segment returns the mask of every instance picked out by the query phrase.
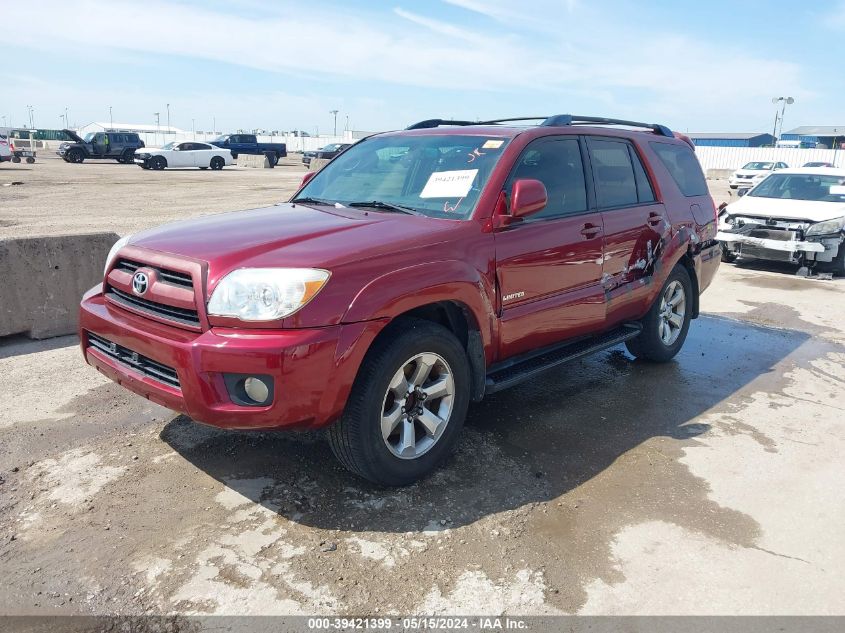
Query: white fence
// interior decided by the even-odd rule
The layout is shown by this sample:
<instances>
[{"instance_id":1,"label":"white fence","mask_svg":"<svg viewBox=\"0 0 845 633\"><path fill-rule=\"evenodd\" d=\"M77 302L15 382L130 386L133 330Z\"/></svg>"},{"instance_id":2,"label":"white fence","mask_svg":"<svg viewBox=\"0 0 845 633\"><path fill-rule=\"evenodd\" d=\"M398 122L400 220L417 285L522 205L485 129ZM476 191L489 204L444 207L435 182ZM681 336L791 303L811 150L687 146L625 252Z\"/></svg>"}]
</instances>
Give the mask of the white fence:
<instances>
[{"instance_id":1,"label":"white fence","mask_svg":"<svg viewBox=\"0 0 845 633\"><path fill-rule=\"evenodd\" d=\"M298 152L315 150L331 143L354 142L351 134L339 136L299 137L291 135L260 135L256 138L260 142L286 143L288 152ZM160 147L164 144L171 142L194 141L209 141L221 135L217 133L210 133L201 132L193 133L189 131L179 133L139 133L140 137L148 147Z\"/></svg>"},{"instance_id":2,"label":"white fence","mask_svg":"<svg viewBox=\"0 0 845 633\"><path fill-rule=\"evenodd\" d=\"M696 154L704 170L718 169L735 170L752 161L781 161L792 167L799 167L808 162L828 162L845 169L845 149L818 149L718 147L705 146L696 148Z\"/></svg>"}]
</instances>

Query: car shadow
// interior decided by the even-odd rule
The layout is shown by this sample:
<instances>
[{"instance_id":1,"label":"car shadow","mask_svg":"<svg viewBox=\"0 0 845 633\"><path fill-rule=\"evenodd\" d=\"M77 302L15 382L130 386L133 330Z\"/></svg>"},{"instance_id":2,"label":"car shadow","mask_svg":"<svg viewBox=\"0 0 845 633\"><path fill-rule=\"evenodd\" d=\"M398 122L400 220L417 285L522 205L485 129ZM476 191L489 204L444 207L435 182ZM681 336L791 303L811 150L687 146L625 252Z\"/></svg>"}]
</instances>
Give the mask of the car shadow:
<instances>
[{"instance_id":1,"label":"car shadow","mask_svg":"<svg viewBox=\"0 0 845 633\"><path fill-rule=\"evenodd\" d=\"M737 269L752 271L762 271L776 273L801 279L806 279L797 274L800 268L798 264L759 259L741 259L735 261L733 264ZM818 273L811 273L810 279L818 278ZM833 276L832 281L839 281L844 278Z\"/></svg>"},{"instance_id":2,"label":"car shadow","mask_svg":"<svg viewBox=\"0 0 845 633\"><path fill-rule=\"evenodd\" d=\"M229 432L193 423L186 415L175 418L162 429L160 437L189 462L243 496L297 523L324 529L397 533L466 525L490 515L556 499L609 469L625 454L652 438L666 438L684 446L711 428L697 419L767 372L809 339L806 333L757 326L725 318L706 315L694 322L683 350L671 363L652 364L634 360L622 346L563 366L518 387L491 396L470 408L461 442L453 456L428 479L402 489L375 487L340 468L320 433L297 434Z\"/></svg>"}]
</instances>

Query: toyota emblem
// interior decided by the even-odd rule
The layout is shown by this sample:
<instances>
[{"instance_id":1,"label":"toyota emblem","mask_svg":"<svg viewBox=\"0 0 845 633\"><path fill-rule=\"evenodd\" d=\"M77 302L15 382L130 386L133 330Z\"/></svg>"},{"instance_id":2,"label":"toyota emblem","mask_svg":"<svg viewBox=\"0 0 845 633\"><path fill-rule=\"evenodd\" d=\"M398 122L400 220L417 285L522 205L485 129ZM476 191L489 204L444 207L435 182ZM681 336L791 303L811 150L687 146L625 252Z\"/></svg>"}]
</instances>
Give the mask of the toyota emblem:
<instances>
[{"instance_id":1,"label":"toyota emblem","mask_svg":"<svg viewBox=\"0 0 845 633\"><path fill-rule=\"evenodd\" d=\"M149 280L147 274L143 272L136 272L133 277L132 284L134 292L138 295L143 295L147 291L149 284Z\"/></svg>"}]
</instances>

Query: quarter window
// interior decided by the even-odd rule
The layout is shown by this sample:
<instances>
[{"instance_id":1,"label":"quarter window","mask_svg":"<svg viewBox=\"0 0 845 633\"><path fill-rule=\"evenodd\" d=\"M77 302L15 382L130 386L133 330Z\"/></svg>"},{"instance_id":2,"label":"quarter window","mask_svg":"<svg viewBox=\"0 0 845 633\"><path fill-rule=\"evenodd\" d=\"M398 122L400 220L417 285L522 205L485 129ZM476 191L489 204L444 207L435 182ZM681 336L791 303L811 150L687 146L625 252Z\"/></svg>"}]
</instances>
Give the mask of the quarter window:
<instances>
[{"instance_id":1,"label":"quarter window","mask_svg":"<svg viewBox=\"0 0 845 633\"><path fill-rule=\"evenodd\" d=\"M637 188L637 181L628 146L625 142L600 139L589 139L589 148L595 184L597 204L599 208L609 208L637 204L639 200Z\"/></svg>"},{"instance_id":2,"label":"quarter window","mask_svg":"<svg viewBox=\"0 0 845 633\"><path fill-rule=\"evenodd\" d=\"M587 198L583 165L578 139L541 139L529 145L520 157L507 183L507 191L510 198L514 181L520 179L536 179L544 184L548 197L548 203L544 209L530 217L530 220L577 214L587 211Z\"/></svg>"},{"instance_id":3,"label":"quarter window","mask_svg":"<svg viewBox=\"0 0 845 633\"><path fill-rule=\"evenodd\" d=\"M678 186L684 196L691 197L709 195L707 184L700 166L692 150L686 146L664 143L652 142L651 146Z\"/></svg>"}]
</instances>

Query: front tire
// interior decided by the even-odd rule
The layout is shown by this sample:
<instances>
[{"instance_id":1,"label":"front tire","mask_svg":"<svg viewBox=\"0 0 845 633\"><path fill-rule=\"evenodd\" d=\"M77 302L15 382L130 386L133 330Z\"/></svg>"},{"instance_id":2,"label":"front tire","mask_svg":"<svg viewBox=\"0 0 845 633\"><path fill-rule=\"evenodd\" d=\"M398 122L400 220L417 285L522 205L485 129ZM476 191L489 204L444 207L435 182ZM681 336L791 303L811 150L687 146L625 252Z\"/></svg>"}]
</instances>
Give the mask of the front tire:
<instances>
[{"instance_id":1,"label":"front tire","mask_svg":"<svg viewBox=\"0 0 845 633\"><path fill-rule=\"evenodd\" d=\"M626 342L627 349L634 357L656 362L668 362L680 351L688 332L691 317L692 299L692 284L686 268L678 264L670 274L657 296L649 311L641 321L643 328L641 335Z\"/></svg>"},{"instance_id":2,"label":"front tire","mask_svg":"<svg viewBox=\"0 0 845 633\"><path fill-rule=\"evenodd\" d=\"M153 170L164 170L167 166L167 162L165 158L161 156L156 156L151 159L150 165Z\"/></svg>"},{"instance_id":3,"label":"front tire","mask_svg":"<svg viewBox=\"0 0 845 633\"><path fill-rule=\"evenodd\" d=\"M435 323L417 319L402 319L393 323L368 353L358 373L341 419L328 429L329 444L336 457L350 471L376 484L398 486L410 484L430 474L454 449L464 422L469 402L470 372L466 353L459 341L449 330Z\"/></svg>"},{"instance_id":4,"label":"front tire","mask_svg":"<svg viewBox=\"0 0 845 633\"><path fill-rule=\"evenodd\" d=\"M84 156L81 150L75 149L68 152L68 158L69 162L76 164L81 164L84 160Z\"/></svg>"}]
</instances>

